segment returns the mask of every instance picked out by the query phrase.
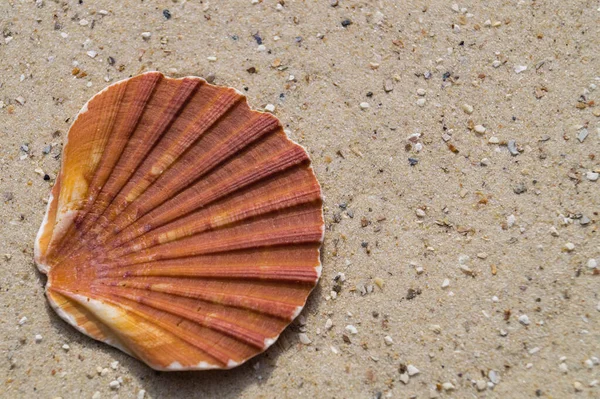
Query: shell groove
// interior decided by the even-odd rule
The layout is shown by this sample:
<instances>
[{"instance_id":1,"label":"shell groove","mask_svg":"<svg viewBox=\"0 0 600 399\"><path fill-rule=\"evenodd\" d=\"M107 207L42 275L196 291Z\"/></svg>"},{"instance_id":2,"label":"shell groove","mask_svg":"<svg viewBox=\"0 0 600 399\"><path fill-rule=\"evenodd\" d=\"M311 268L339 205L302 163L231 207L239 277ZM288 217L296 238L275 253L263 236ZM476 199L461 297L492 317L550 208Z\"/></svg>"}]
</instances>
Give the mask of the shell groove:
<instances>
[{"instance_id":1,"label":"shell groove","mask_svg":"<svg viewBox=\"0 0 600 399\"><path fill-rule=\"evenodd\" d=\"M304 149L288 139L276 117L249 109L245 97L233 89L210 85L200 78L170 79L155 71L115 83L92 98L83 108L70 128L59 174L51 193L47 211L35 242L35 260L40 270L48 275L46 294L51 305L64 320L85 334L116 347L159 370L185 370L234 367L265 350L300 312L321 273L319 253L324 231L321 190Z\"/></svg>"}]
</instances>

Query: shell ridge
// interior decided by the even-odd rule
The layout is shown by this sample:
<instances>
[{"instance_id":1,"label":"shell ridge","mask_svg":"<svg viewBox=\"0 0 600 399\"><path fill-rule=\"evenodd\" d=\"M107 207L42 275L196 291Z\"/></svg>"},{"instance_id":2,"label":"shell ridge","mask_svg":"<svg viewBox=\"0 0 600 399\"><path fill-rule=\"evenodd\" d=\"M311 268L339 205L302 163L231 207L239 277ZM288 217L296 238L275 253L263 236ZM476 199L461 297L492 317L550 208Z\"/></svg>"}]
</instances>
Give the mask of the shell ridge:
<instances>
[{"instance_id":1,"label":"shell ridge","mask_svg":"<svg viewBox=\"0 0 600 399\"><path fill-rule=\"evenodd\" d=\"M104 209L100 208L98 215L91 223L95 223L95 227L88 231L96 236L112 219L112 215L118 207L115 201L120 195L128 180L138 169L142 164L145 158L158 144L160 140L195 91L201 84L201 80L184 79L170 99L167 106L163 109L158 119L149 130L151 135L145 138L139 137L144 133L138 129L132 133L131 138L109 178L98 196L106 205ZM111 200L109 191L117 192ZM141 147L140 151L131 148L136 146ZM117 177L117 172L122 174Z\"/></svg>"},{"instance_id":2,"label":"shell ridge","mask_svg":"<svg viewBox=\"0 0 600 399\"><path fill-rule=\"evenodd\" d=\"M142 234L166 224L188 216L192 213L205 206L209 205L213 202L232 194L248 185L250 185L261 179L283 171L287 168L291 168L297 165L295 161L301 162L305 159L297 159L286 164L281 165L279 169L269 169L265 167L267 173L257 174L254 169L259 170L265 165L261 164L254 168L246 170L246 173L255 173L254 177L242 176L236 184L236 175L231 176L227 179L216 179L211 176L207 177L201 175L192 186L183 187L178 191L172 194L172 197L157 205L154 209L142 210L143 215L129 226L128 226L117 234L128 235L133 229L135 233L124 241L117 239L111 245L112 249L124 244ZM211 184L211 180L217 180L215 184L226 182L233 182L229 188L225 189L221 192L216 192L213 196L203 200L202 196L205 191L201 186L206 186ZM172 216L165 217L165 213L171 215L173 207L171 202L177 205L179 212ZM195 203L184 207L185 196L189 200L195 201ZM156 215L160 215L163 218L158 221L154 220ZM152 228L146 228L151 220ZM282 157L285 163L286 158Z\"/></svg>"},{"instance_id":3,"label":"shell ridge","mask_svg":"<svg viewBox=\"0 0 600 399\"><path fill-rule=\"evenodd\" d=\"M194 119L178 132L167 129L148 153L146 158L139 166L128 182L122 189L117 196L122 198L121 203L113 217L112 221L117 222L119 217L135 199L139 198L156 180L163 173L178 161L184 151L197 142L210 127L215 124L239 102L240 98L235 92L228 92L216 96L201 109L198 117ZM185 113L185 107L178 112ZM192 100L191 96L187 104ZM169 142L175 142L171 146Z\"/></svg>"},{"instance_id":4,"label":"shell ridge","mask_svg":"<svg viewBox=\"0 0 600 399\"><path fill-rule=\"evenodd\" d=\"M85 154L88 160L95 165L94 172L100 163L102 154L108 143L114 123L117 118L118 110L129 82L126 81L113 87L115 104L109 107L103 103L108 100L101 95L94 96L88 102L89 106L97 110L102 110L105 117L103 123L97 123L100 119L100 112L92 112L90 118L101 126L93 131L88 130L84 127L80 130L75 130L80 134L76 137L71 137L71 143L84 141L87 145ZM87 201L86 199L92 177L81 172L80 185L86 184L86 191L79 193L79 197L73 198L74 188L69 192L69 185L62 186L57 198L57 213L53 233L47 248L49 257L62 248L62 244L75 232L78 221ZM68 164L76 163L80 154L65 145L63 151L65 158L61 166L61 175ZM103 150L99 157L95 155L97 146ZM79 124L85 124L85 120L81 120Z\"/></svg>"},{"instance_id":5,"label":"shell ridge","mask_svg":"<svg viewBox=\"0 0 600 399\"><path fill-rule=\"evenodd\" d=\"M132 307L131 305L124 302L116 302L113 298L103 295L97 295L98 297L102 297L105 301L115 306L119 307L144 319L153 323L159 328L188 343L218 361L219 363L226 364L230 356L220 350L213 344L202 342L194 338L191 333L178 327L178 325L172 326L168 323L159 319L152 318L150 309L143 310L148 307L138 303L139 308Z\"/></svg>"},{"instance_id":6,"label":"shell ridge","mask_svg":"<svg viewBox=\"0 0 600 399\"><path fill-rule=\"evenodd\" d=\"M266 197L261 201L257 200L250 209L243 208L246 204L238 204L237 208L228 203L222 205L223 209L228 210L227 214L219 217L210 217L211 213L225 212L219 208L214 209L210 206L193 212L174 221L142 234L128 241L121 243L119 248L107 251L109 257L121 256L157 245L194 235L207 231L230 227L241 224L250 219L261 218L266 218L284 209L296 207L320 201L320 189L308 186L303 192L299 184L295 193L285 196L281 189L272 193L273 197ZM124 243L128 243L128 248L123 248Z\"/></svg>"},{"instance_id":7,"label":"shell ridge","mask_svg":"<svg viewBox=\"0 0 600 399\"><path fill-rule=\"evenodd\" d=\"M99 300L67 292L63 292L64 295L69 297L76 301L97 317L112 331L115 331L110 327L111 323L116 323L116 320L111 320L110 315L105 315L101 316L97 310L91 305L96 303L96 307L103 306ZM103 299L112 306L137 316L143 319L147 322L151 321L149 315L140 310L132 308L126 304L114 301L113 299L96 294L95 297ZM132 336L120 336L118 333L116 337L121 339L121 344L128 343L131 345L125 347L132 352L129 352L120 347L115 345L115 342L105 342L120 349L129 354L141 358L146 357L133 348L141 345L136 342L132 342ZM202 345L205 350L196 345L189 343L193 346L207 354L213 359L222 363L224 359L229 358L221 352L212 348L208 345ZM158 328L169 333L178 338L182 339L179 335L175 334L172 329L164 328L166 323L153 321L153 324L159 324ZM136 328L144 328L144 324L136 324ZM213 352L217 357L213 356ZM222 357L220 360L218 356ZM83 332L87 334L84 330Z\"/></svg>"},{"instance_id":8,"label":"shell ridge","mask_svg":"<svg viewBox=\"0 0 600 399\"><path fill-rule=\"evenodd\" d=\"M255 312L269 315L284 319L289 319L290 315L294 312L298 304L284 302L280 300L271 299L239 293L230 293L226 295L214 289L207 288L197 289L194 291L189 290L176 278L172 278L168 280L168 284L159 282L151 278L143 278L136 282L136 278L128 278L127 283L123 283L118 280L103 279L99 281L92 286L95 290L102 290L104 286L133 288L171 295L183 298L190 298L217 304L250 310Z\"/></svg>"},{"instance_id":9,"label":"shell ridge","mask_svg":"<svg viewBox=\"0 0 600 399\"><path fill-rule=\"evenodd\" d=\"M125 138L129 139L136 129L140 121L146 105L155 91L158 84L162 77L160 74L146 74L141 77L142 82L140 82L133 99L133 104L128 108L128 112L123 125L114 129L112 134L118 134L114 130L121 130L121 135ZM110 176L110 170L117 164L123 153L125 146L114 146L115 151L108 151L102 159L99 167L90 185L89 199L87 204L89 208L88 211L92 210L98 195L104 185ZM103 167L104 166L108 171L101 175L99 173Z\"/></svg>"},{"instance_id":10,"label":"shell ridge","mask_svg":"<svg viewBox=\"0 0 600 399\"><path fill-rule=\"evenodd\" d=\"M253 125L255 122L245 126L239 131L247 131L250 133L236 135L237 142L224 142L215 150L210 153L213 162L196 162L200 167L193 178L184 180L174 179L171 172L174 169L168 168L139 198L140 205L133 203L129 206L128 211L134 213L129 224L119 224L117 229L115 229L115 235L126 229L155 208L162 205L164 202L186 190L189 184L193 184L204 178L206 174L210 174L212 170L228 160L234 154L264 136L269 134L280 127L279 123L270 124L265 127L259 126L257 130ZM192 170L196 164L191 164L187 169ZM187 154L181 154L180 159L184 158ZM193 151L192 146L186 153ZM166 181L167 185L162 184ZM137 205L132 208L133 204ZM155 196L156 193L160 194Z\"/></svg>"},{"instance_id":11,"label":"shell ridge","mask_svg":"<svg viewBox=\"0 0 600 399\"><path fill-rule=\"evenodd\" d=\"M228 195L235 193L238 190L266 177L293 167L307 160L305 153L301 154L297 153L296 149L291 149L284 152L280 158L276 158L276 162L270 165L268 160L252 168L247 169L239 176L233 176L226 180L220 182L223 186L220 191L216 191L213 187L212 193L202 187L212 182L202 179L192 186L185 189L171 199L151 211L145 216L151 220L157 216L162 218L158 222L154 221L154 228L159 227L165 224L187 216L194 211ZM173 214L171 202L178 204L178 213Z\"/></svg>"},{"instance_id":12,"label":"shell ridge","mask_svg":"<svg viewBox=\"0 0 600 399\"><path fill-rule=\"evenodd\" d=\"M319 225L317 220L311 221L311 224L304 227L295 229L284 224L302 220L303 216L315 218L314 209L308 208L302 211L280 211L278 217L265 221L252 221L242 225L206 232L155 246L123 257L119 260L124 263L132 259L136 260L156 260L195 255L206 253L246 248L307 242L318 242L322 235L321 228L315 228ZM258 233L249 230L254 229L259 231L262 227L265 231ZM223 238L224 234L229 234L230 238ZM276 219L279 225L274 224ZM161 253L156 252L160 248Z\"/></svg>"},{"instance_id":13,"label":"shell ridge","mask_svg":"<svg viewBox=\"0 0 600 399\"><path fill-rule=\"evenodd\" d=\"M111 290L111 294L125 298L173 315L182 317L192 322L226 335L258 348L262 348L265 336L257 331L249 330L236 323L233 321L209 315L197 309L194 313L184 306L180 306L170 301L145 297L140 294L137 296L131 293L121 292L118 290Z\"/></svg>"}]
</instances>

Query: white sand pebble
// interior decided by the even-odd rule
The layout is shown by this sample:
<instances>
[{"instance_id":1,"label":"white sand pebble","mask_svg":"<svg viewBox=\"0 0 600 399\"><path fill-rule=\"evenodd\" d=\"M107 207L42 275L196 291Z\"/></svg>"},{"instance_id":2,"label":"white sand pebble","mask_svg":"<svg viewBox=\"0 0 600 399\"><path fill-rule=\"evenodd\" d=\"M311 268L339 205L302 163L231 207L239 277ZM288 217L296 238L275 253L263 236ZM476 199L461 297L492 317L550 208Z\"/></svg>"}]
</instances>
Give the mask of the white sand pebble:
<instances>
[{"instance_id":1,"label":"white sand pebble","mask_svg":"<svg viewBox=\"0 0 600 399\"><path fill-rule=\"evenodd\" d=\"M85 19L81 19L79 22L80 25L82 26L86 26L90 23Z\"/></svg>"},{"instance_id":2,"label":"white sand pebble","mask_svg":"<svg viewBox=\"0 0 600 399\"><path fill-rule=\"evenodd\" d=\"M413 376L417 374L419 374L420 370L414 366L409 364L407 367L407 371L409 376Z\"/></svg>"},{"instance_id":3,"label":"white sand pebble","mask_svg":"<svg viewBox=\"0 0 600 399\"><path fill-rule=\"evenodd\" d=\"M113 390L118 390L120 388L120 384L119 381L115 380L114 380L109 383L109 387Z\"/></svg>"},{"instance_id":4,"label":"white sand pebble","mask_svg":"<svg viewBox=\"0 0 600 399\"><path fill-rule=\"evenodd\" d=\"M482 125L476 125L474 128L475 132L479 134L482 134L486 132L486 128Z\"/></svg>"},{"instance_id":5,"label":"white sand pebble","mask_svg":"<svg viewBox=\"0 0 600 399\"><path fill-rule=\"evenodd\" d=\"M115 362L111 362L110 366L113 370L117 370L119 365L119 362L117 361L113 361Z\"/></svg>"},{"instance_id":6,"label":"white sand pebble","mask_svg":"<svg viewBox=\"0 0 600 399\"><path fill-rule=\"evenodd\" d=\"M389 335L384 337L384 341L386 345L391 346L393 344L393 340L391 336L390 337Z\"/></svg>"},{"instance_id":7,"label":"white sand pebble","mask_svg":"<svg viewBox=\"0 0 600 399\"><path fill-rule=\"evenodd\" d=\"M360 104L360 108L364 110L364 109L368 109L370 107L369 103L365 102L361 102Z\"/></svg>"},{"instance_id":8,"label":"white sand pebble","mask_svg":"<svg viewBox=\"0 0 600 399\"><path fill-rule=\"evenodd\" d=\"M325 325L325 329L328 330L330 330L332 328L333 324L332 320L329 317L326 321Z\"/></svg>"},{"instance_id":9,"label":"white sand pebble","mask_svg":"<svg viewBox=\"0 0 600 399\"><path fill-rule=\"evenodd\" d=\"M590 359L586 359L584 363L585 365L588 369L592 369L594 366L594 362Z\"/></svg>"},{"instance_id":10,"label":"white sand pebble","mask_svg":"<svg viewBox=\"0 0 600 399\"><path fill-rule=\"evenodd\" d=\"M589 259L587 263L587 267L590 269L594 269L597 268L598 264L596 259L592 258L593 259Z\"/></svg>"},{"instance_id":11,"label":"white sand pebble","mask_svg":"<svg viewBox=\"0 0 600 399\"><path fill-rule=\"evenodd\" d=\"M586 178L591 181L596 181L599 179L600 175L600 173L597 173L592 171L588 171L586 174Z\"/></svg>"},{"instance_id":12,"label":"white sand pebble","mask_svg":"<svg viewBox=\"0 0 600 399\"><path fill-rule=\"evenodd\" d=\"M444 279L442 283L441 287L444 289L448 287L449 287L450 284L450 280L448 279Z\"/></svg>"},{"instance_id":13,"label":"white sand pebble","mask_svg":"<svg viewBox=\"0 0 600 399\"><path fill-rule=\"evenodd\" d=\"M149 40L150 39L152 35L151 32L146 31L141 33L141 37L145 40Z\"/></svg>"},{"instance_id":14,"label":"white sand pebble","mask_svg":"<svg viewBox=\"0 0 600 399\"><path fill-rule=\"evenodd\" d=\"M62 38L66 39L69 36L68 33L64 32L61 32L60 34Z\"/></svg>"},{"instance_id":15,"label":"white sand pebble","mask_svg":"<svg viewBox=\"0 0 600 399\"><path fill-rule=\"evenodd\" d=\"M137 399L144 399L146 394L146 391L142 389L143 390L138 391L137 395Z\"/></svg>"},{"instance_id":16,"label":"white sand pebble","mask_svg":"<svg viewBox=\"0 0 600 399\"><path fill-rule=\"evenodd\" d=\"M217 57L215 56L208 56L207 59L209 62L215 62L217 61Z\"/></svg>"},{"instance_id":17,"label":"white sand pebble","mask_svg":"<svg viewBox=\"0 0 600 399\"><path fill-rule=\"evenodd\" d=\"M267 50L266 46L261 44L261 45L258 46L257 49L258 52L265 52Z\"/></svg>"},{"instance_id":18,"label":"white sand pebble","mask_svg":"<svg viewBox=\"0 0 600 399\"><path fill-rule=\"evenodd\" d=\"M63 346L62 344L62 349L68 352L70 350L70 346L68 344L64 344Z\"/></svg>"},{"instance_id":19,"label":"white sand pebble","mask_svg":"<svg viewBox=\"0 0 600 399\"><path fill-rule=\"evenodd\" d=\"M446 382L442 384L442 386L443 390L447 391L451 391L455 390L455 386L451 383L450 382Z\"/></svg>"},{"instance_id":20,"label":"white sand pebble","mask_svg":"<svg viewBox=\"0 0 600 399\"><path fill-rule=\"evenodd\" d=\"M571 252L575 249L575 244L574 244L570 242L569 242L567 243L566 243L564 247L566 251Z\"/></svg>"},{"instance_id":21,"label":"white sand pebble","mask_svg":"<svg viewBox=\"0 0 600 399\"><path fill-rule=\"evenodd\" d=\"M488 377L493 384L498 384L500 381L500 376L498 372L494 370L490 370L488 373Z\"/></svg>"},{"instance_id":22,"label":"white sand pebble","mask_svg":"<svg viewBox=\"0 0 600 399\"><path fill-rule=\"evenodd\" d=\"M357 328L355 326L351 325L347 325L345 328L345 331L351 334L356 335L358 332Z\"/></svg>"},{"instance_id":23,"label":"white sand pebble","mask_svg":"<svg viewBox=\"0 0 600 399\"><path fill-rule=\"evenodd\" d=\"M28 318L25 316L21 318L18 323L19 325L23 325L27 322Z\"/></svg>"},{"instance_id":24,"label":"white sand pebble","mask_svg":"<svg viewBox=\"0 0 600 399\"><path fill-rule=\"evenodd\" d=\"M516 217L512 214L507 217L507 225L509 228L514 226L514 225L516 221Z\"/></svg>"},{"instance_id":25,"label":"white sand pebble","mask_svg":"<svg viewBox=\"0 0 600 399\"><path fill-rule=\"evenodd\" d=\"M265 107L265 111L272 113L275 111L275 105L271 104L267 104Z\"/></svg>"},{"instance_id":26,"label":"white sand pebble","mask_svg":"<svg viewBox=\"0 0 600 399\"><path fill-rule=\"evenodd\" d=\"M522 315L518 317L518 321L522 324L527 326L528 325L530 324L530 320L528 316L526 315Z\"/></svg>"},{"instance_id":27,"label":"white sand pebble","mask_svg":"<svg viewBox=\"0 0 600 399\"><path fill-rule=\"evenodd\" d=\"M526 69L527 71L527 66L523 65L516 65L514 69L515 73L519 74L520 73L525 71Z\"/></svg>"},{"instance_id":28,"label":"white sand pebble","mask_svg":"<svg viewBox=\"0 0 600 399\"><path fill-rule=\"evenodd\" d=\"M420 96L425 96L426 94L426 90L422 88L418 88L420 89L417 89L417 94Z\"/></svg>"},{"instance_id":29,"label":"white sand pebble","mask_svg":"<svg viewBox=\"0 0 600 399\"><path fill-rule=\"evenodd\" d=\"M575 381L573 385L576 392L581 392L583 390L583 386L579 381Z\"/></svg>"},{"instance_id":30,"label":"white sand pebble","mask_svg":"<svg viewBox=\"0 0 600 399\"><path fill-rule=\"evenodd\" d=\"M461 107L464 112L468 114L472 114L474 110L473 106L467 103L463 103Z\"/></svg>"},{"instance_id":31,"label":"white sand pebble","mask_svg":"<svg viewBox=\"0 0 600 399\"><path fill-rule=\"evenodd\" d=\"M502 65L501 61L497 60L495 60L492 62L492 66L495 68L497 68L501 66Z\"/></svg>"},{"instance_id":32,"label":"white sand pebble","mask_svg":"<svg viewBox=\"0 0 600 399\"><path fill-rule=\"evenodd\" d=\"M34 337L36 343L40 343L43 339L43 336L39 334L35 335L35 339Z\"/></svg>"},{"instance_id":33,"label":"white sand pebble","mask_svg":"<svg viewBox=\"0 0 600 399\"><path fill-rule=\"evenodd\" d=\"M489 138L488 143L493 144L499 144L500 142L500 141L497 137L493 136Z\"/></svg>"},{"instance_id":34,"label":"white sand pebble","mask_svg":"<svg viewBox=\"0 0 600 399\"><path fill-rule=\"evenodd\" d=\"M92 395L92 399L100 399L102 397L101 392L97 391Z\"/></svg>"},{"instance_id":35,"label":"white sand pebble","mask_svg":"<svg viewBox=\"0 0 600 399\"><path fill-rule=\"evenodd\" d=\"M406 373L402 373L399 378L402 383L407 384L409 381L409 375Z\"/></svg>"},{"instance_id":36,"label":"white sand pebble","mask_svg":"<svg viewBox=\"0 0 600 399\"><path fill-rule=\"evenodd\" d=\"M310 345L311 341L312 342L306 333L299 333L298 336L301 343L305 345Z\"/></svg>"},{"instance_id":37,"label":"white sand pebble","mask_svg":"<svg viewBox=\"0 0 600 399\"><path fill-rule=\"evenodd\" d=\"M425 105L426 101L426 99L422 98L420 99L418 99L417 102L416 102L419 107L423 107Z\"/></svg>"},{"instance_id":38,"label":"white sand pebble","mask_svg":"<svg viewBox=\"0 0 600 399\"><path fill-rule=\"evenodd\" d=\"M426 216L426 215L425 211L419 208L417 208L416 211L415 210L417 216L421 218Z\"/></svg>"},{"instance_id":39,"label":"white sand pebble","mask_svg":"<svg viewBox=\"0 0 600 399\"><path fill-rule=\"evenodd\" d=\"M87 52L87 55L91 58L95 58L97 56L97 52L92 50L91 50Z\"/></svg>"},{"instance_id":40,"label":"white sand pebble","mask_svg":"<svg viewBox=\"0 0 600 399\"><path fill-rule=\"evenodd\" d=\"M481 391L485 391L487 387L487 384L485 380L477 380L476 382L476 386L477 390L481 392Z\"/></svg>"},{"instance_id":41,"label":"white sand pebble","mask_svg":"<svg viewBox=\"0 0 600 399\"><path fill-rule=\"evenodd\" d=\"M559 370L563 373L568 373L568 367L566 363L561 363L559 366Z\"/></svg>"}]
</instances>

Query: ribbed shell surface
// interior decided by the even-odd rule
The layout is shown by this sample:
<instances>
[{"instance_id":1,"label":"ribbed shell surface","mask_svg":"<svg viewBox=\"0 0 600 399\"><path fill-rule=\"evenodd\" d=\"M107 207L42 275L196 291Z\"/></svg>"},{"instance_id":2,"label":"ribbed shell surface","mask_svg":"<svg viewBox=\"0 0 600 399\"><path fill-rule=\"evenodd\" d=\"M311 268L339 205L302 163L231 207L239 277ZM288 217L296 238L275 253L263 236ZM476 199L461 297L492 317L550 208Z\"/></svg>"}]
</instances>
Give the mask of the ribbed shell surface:
<instances>
[{"instance_id":1,"label":"ribbed shell surface","mask_svg":"<svg viewBox=\"0 0 600 399\"><path fill-rule=\"evenodd\" d=\"M47 211L35 243L35 259L40 270L48 275L46 294L51 305L61 317L87 335L114 346L160 370L185 370L234 367L268 348L299 313L321 274L319 251L323 236L323 225L321 191L305 150L288 139L276 117L249 109L245 97L233 89L210 85L200 78L171 79L153 71L113 84L95 96L80 111L69 132L63 151L61 169L51 193Z\"/></svg>"}]
</instances>

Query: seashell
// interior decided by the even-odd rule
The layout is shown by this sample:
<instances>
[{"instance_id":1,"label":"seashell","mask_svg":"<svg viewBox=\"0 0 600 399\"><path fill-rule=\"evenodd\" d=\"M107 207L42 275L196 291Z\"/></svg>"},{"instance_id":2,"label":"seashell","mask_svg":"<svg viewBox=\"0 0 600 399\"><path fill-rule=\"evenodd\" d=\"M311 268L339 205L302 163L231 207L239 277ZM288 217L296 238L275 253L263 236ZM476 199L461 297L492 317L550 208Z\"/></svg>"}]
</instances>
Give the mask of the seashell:
<instances>
[{"instance_id":1,"label":"seashell","mask_svg":"<svg viewBox=\"0 0 600 399\"><path fill-rule=\"evenodd\" d=\"M244 96L234 89L215 86L200 78L171 79L153 71L113 84L93 97L79 113L69 131L64 148L61 170L51 193L47 210L35 244L35 261L42 272L48 274L46 293L51 306L64 320L91 337L110 344L160 370L185 370L235 367L268 348L291 321L299 314L321 273L319 253L324 231L321 192L305 150L287 138L276 116L251 110Z\"/></svg>"}]
</instances>

